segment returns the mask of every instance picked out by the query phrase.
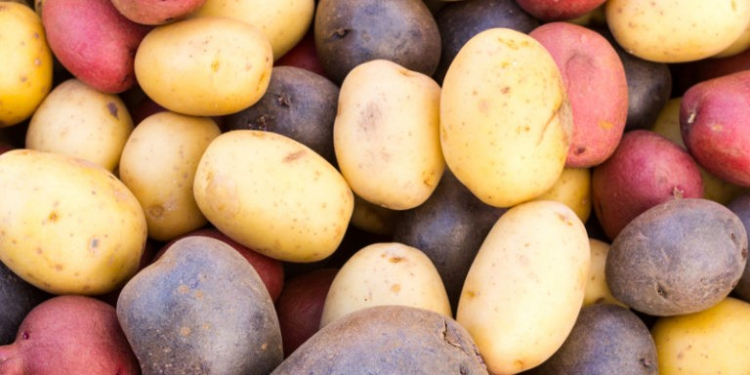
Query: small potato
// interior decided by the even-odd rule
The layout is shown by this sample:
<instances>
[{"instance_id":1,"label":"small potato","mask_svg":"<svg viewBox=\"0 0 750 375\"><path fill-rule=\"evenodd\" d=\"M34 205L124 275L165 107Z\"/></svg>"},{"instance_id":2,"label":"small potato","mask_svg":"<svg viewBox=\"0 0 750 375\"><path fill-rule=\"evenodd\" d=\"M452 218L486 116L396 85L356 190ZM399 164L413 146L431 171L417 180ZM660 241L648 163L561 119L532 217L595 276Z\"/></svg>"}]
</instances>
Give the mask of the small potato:
<instances>
[{"instance_id":1,"label":"small potato","mask_svg":"<svg viewBox=\"0 0 750 375\"><path fill-rule=\"evenodd\" d=\"M350 224L364 231L387 236L392 235L395 229L395 222L403 211L392 210L365 200L355 194L354 207Z\"/></svg>"},{"instance_id":2,"label":"small potato","mask_svg":"<svg viewBox=\"0 0 750 375\"><path fill-rule=\"evenodd\" d=\"M611 247L608 243L595 239L590 239L591 259L588 280L586 286L585 294L583 304L584 306L601 303L605 303L616 304L624 307L628 307L613 297L610 291L606 281L605 269L607 256Z\"/></svg>"},{"instance_id":3,"label":"small potato","mask_svg":"<svg viewBox=\"0 0 750 375\"><path fill-rule=\"evenodd\" d=\"M123 100L117 94L109 94L95 89L74 77L57 85L44 100L32 117L26 135L25 144L26 148L49 152L54 152L83 158L112 171L118 166L123 148L134 127L133 121Z\"/></svg>"},{"instance_id":4,"label":"small potato","mask_svg":"<svg viewBox=\"0 0 750 375\"><path fill-rule=\"evenodd\" d=\"M149 25L158 25L172 22L181 19L194 11L204 4L205 0L183 0L173 1L151 0L113 0L112 2L119 12L132 21L137 23Z\"/></svg>"},{"instance_id":5,"label":"small potato","mask_svg":"<svg viewBox=\"0 0 750 375\"><path fill-rule=\"evenodd\" d=\"M658 62L675 63L701 60L719 53L727 48L742 35L750 21L750 3L745 1L727 0L710 1L696 0L657 0L653 1L621 0L606 1L605 12L608 26L619 44L628 51L644 59Z\"/></svg>"},{"instance_id":6,"label":"small potato","mask_svg":"<svg viewBox=\"0 0 750 375\"><path fill-rule=\"evenodd\" d=\"M495 28L481 32L470 39L459 52L446 73L441 93L440 112L441 144L447 165L458 179L483 202L497 207L509 207L531 199L550 189L558 179L563 170L570 145L572 130L572 120L563 80L555 61L541 44L526 34L508 28Z\"/></svg>"},{"instance_id":7,"label":"small potato","mask_svg":"<svg viewBox=\"0 0 750 375\"><path fill-rule=\"evenodd\" d=\"M490 372L494 374L515 374L536 367L555 353L561 346L575 324L585 293L586 279L590 265L589 241L585 227L572 210L563 204L555 201L536 201L516 205L503 214L492 228L478 252L466 278L457 311L457 321L470 332Z\"/></svg>"},{"instance_id":8,"label":"small potato","mask_svg":"<svg viewBox=\"0 0 750 375\"><path fill-rule=\"evenodd\" d=\"M267 256L284 261L305 263L321 260L332 254L341 243L353 211L353 194L347 183L338 171L317 153L300 143L280 134L255 130L237 130L225 133L214 139L203 154L194 178L194 194L199 208L209 221L221 231L234 240Z\"/></svg>"},{"instance_id":9,"label":"small potato","mask_svg":"<svg viewBox=\"0 0 750 375\"><path fill-rule=\"evenodd\" d=\"M2 69L0 69L0 128L15 125L29 118L52 88L53 66L53 60L51 51L47 43L46 35L40 17L26 5L12 2L0 2L0 54L3 58Z\"/></svg>"},{"instance_id":10,"label":"small potato","mask_svg":"<svg viewBox=\"0 0 750 375\"><path fill-rule=\"evenodd\" d=\"M269 84L273 61L272 49L267 37L257 28L236 19L217 17L201 17L179 21L154 28L142 41L135 56L135 74L143 91L158 104L175 112L197 116L218 116L230 114L246 108L258 101L264 94Z\"/></svg>"},{"instance_id":11,"label":"small potato","mask_svg":"<svg viewBox=\"0 0 750 375\"><path fill-rule=\"evenodd\" d=\"M427 256L418 249L396 242L390 243L374 243L361 249L345 262L336 275L329 289L324 305L320 324L321 328L355 311L375 306L388 305L401 305L425 309L452 318L452 313L447 294L436 268Z\"/></svg>"},{"instance_id":12,"label":"small potato","mask_svg":"<svg viewBox=\"0 0 750 375\"><path fill-rule=\"evenodd\" d=\"M746 374L750 366L750 358L747 354L750 349L750 304L733 298L726 298L712 308L693 314L671 317L659 318L651 330L656 345L660 374Z\"/></svg>"},{"instance_id":13,"label":"small potato","mask_svg":"<svg viewBox=\"0 0 750 375\"><path fill-rule=\"evenodd\" d=\"M557 181L550 190L533 199L534 200L552 200L561 202L565 204L574 211L581 221L585 223L588 219L590 215L592 206L591 199L591 170L588 168L564 168L563 171Z\"/></svg>"},{"instance_id":14,"label":"small potato","mask_svg":"<svg viewBox=\"0 0 750 375\"><path fill-rule=\"evenodd\" d=\"M552 0L516 0L520 7L533 16L545 22L554 21L560 21L571 20L585 15L592 11L604 3L606 0L570 0L566 1Z\"/></svg>"},{"instance_id":15,"label":"small potato","mask_svg":"<svg viewBox=\"0 0 750 375\"><path fill-rule=\"evenodd\" d=\"M148 117L137 126L124 146L119 173L121 180L134 194L144 209L148 225L149 237L159 241L168 241L205 225L207 221L195 202L193 191L193 182L199 161L211 141L220 135L221 131L216 123L208 118L195 117L164 111Z\"/></svg>"},{"instance_id":16,"label":"small potato","mask_svg":"<svg viewBox=\"0 0 750 375\"><path fill-rule=\"evenodd\" d=\"M339 168L355 194L370 202L390 209L399 210L414 208L427 200L436 187L445 167L440 145L439 126L440 87L429 77L386 60L373 60L355 67L344 80L339 96L338 113L333 125L333 143Z\"/></svg>"}]
</instances>

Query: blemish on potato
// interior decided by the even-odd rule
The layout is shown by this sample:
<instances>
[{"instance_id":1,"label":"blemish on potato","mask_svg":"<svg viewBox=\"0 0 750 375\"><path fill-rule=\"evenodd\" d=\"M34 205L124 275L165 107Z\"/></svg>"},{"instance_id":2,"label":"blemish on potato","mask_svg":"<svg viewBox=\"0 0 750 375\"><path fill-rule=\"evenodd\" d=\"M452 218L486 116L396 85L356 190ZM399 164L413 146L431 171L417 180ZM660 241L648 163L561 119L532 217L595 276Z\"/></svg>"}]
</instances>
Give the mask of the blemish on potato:
<instances>
[{"instance_id":1,"label":"blemish on potato","mask_svg":"<svg viewBox=\"0 0 750 375\"><path fill-rule=\"evenodd\" d=\"M190 288L186 284L182 284L178 286L177 291L177 292L181 294L185 294L189 292Z\"/></svg>"},{"instance_id":2,"label":"blemish on potato","mask_svg":"<svg viewBox=\"0 0 750 375\"><path fill-rule=\"evenodd\" d=\"M111 115L117 119L119 119L118 109L115 103L113 102L108 102L107 104L107 108L110 114Z\"/></svg>"},{"instance_id":3,"label":"blemish on potato","mask_svg":"<svg viewBox=\"0 0 750 375\"><path fill-rule=\"evenodd\" d=\"M403 257L394 256L390 258L389 257L389 262L396 264L397 264L401 262L407 260Z\"/></svg>"},{"instance_id":4,"label":"blemish on potato","mask_svg":"<svg viewBox=\"0 0 750 375\"><path fill-rule=\"evenodd\" d=\"M292 162L302 157L306 154L305 150L300 150L295 152L288 154L284 157L283 162L288 163Z\"/></svg>"},{"instance_id":5,"label":"blemish on potato","mask_svg":"<svg viewBox=\"0 0 750 375\"><path fill-rule=\"evenodd\" d=\"M610 130L612 129L614 125L612 122L604 120L600 120L598 123L599 127L600 127L605 130Z\"/></svg>"},{"instance_id":6,"label":"blemish on potato","mask_svg":"<svg viewBox=\"0 0 750 375\"><path fill-rule=\"evenodd\" d=\"M184 337L189 336L192 332L192 330L188 327L182 326L179 331L180 335Z\"/></svg>"},{"instance_id":7,"label":"blemish on potato","mask_svg":"<svg viewBox=\"0 0 750 375\"><path fill-rule=\"evenodd\" d=\"M400 284L393 284L390 289L393 292L397 294L400 292L401 288Z\"/></svg>"},{"instance_id":8,"label":"blemish on potato","mask_svg":"<svg viewBox=\"0 0 750 375\"><path fill-rule=\"evenodd\" d=\"M164 209L161 205L153 205L149 207L147 211L148 211L149 216L155 219L161 219L163 215L165 210Z\"/></svg>"},{"instance_id":9,"label":"blemish on potato","mask_svg":"<svg viewBox=\"0 0 750 375\"><path fill-rule=\"evenodd\" d=\"M723 125L713 123L715 124L711 124L709 128L710 128L711 131L716 132L721 132L723 129Z\"/></svg>"},{"instance_id":10,"label":"blemish on potato","mask_svg":"<svg viewBox=\"0 0 750 375\"><path fill-rule=\"evenodd\" d=\"M64 269L63 265L59 264L55 264L54 269L57 271L62 271Z\"/></svg>"}]
</instances>

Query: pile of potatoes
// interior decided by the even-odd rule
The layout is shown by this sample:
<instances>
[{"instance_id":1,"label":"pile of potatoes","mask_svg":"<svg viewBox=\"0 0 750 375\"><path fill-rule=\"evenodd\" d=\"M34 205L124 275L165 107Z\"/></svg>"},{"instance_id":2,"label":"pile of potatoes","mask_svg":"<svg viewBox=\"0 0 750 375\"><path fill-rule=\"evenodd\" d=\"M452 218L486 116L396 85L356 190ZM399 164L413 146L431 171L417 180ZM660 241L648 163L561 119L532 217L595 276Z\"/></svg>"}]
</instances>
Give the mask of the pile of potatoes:
<instances>
[{"instance_id":1,"label":"pile of potatoes","mask_svg":"<svg viewBox=\"0 0 750 375\"><path fill-rule=\"evenodd\" d=\"M0 374L394 374L749 374L750 364L750 269L747 265L750 214L750 1L530 0L180 0L17 0L0 2L0 292Z\"/></svg>"}]
</instances>

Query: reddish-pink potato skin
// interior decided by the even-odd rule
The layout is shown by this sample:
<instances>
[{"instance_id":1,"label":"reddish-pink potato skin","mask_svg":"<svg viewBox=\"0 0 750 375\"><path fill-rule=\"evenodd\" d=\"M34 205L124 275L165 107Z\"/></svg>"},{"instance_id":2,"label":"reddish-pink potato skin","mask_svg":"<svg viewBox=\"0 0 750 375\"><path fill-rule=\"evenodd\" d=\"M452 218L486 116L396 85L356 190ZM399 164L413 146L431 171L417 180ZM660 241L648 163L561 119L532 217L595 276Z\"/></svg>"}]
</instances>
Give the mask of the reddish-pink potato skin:
<instances>
[{"instance_id":1,"label":"reddish-pink potato skin","mask_svg":"<svg viewBox=\"0 0 750 375\"><path fill-rule=\"evenodd\" d=\"M171 0L167 1L163 0L111 0L115 7L127 18L134 22L149 25L159 25L175 21L185 17L202 6L206 0Z\"/></svg>"},{"instance_id":2,"label":"reddish-pink potato skin","mask_svg":"<svg viewBox=\"0 0 750 375\"><path fill-rule=\"evenodd\" d=\"M33 374L56 375L84 374L91 375L135 375L140 374L139 364L119 324L114 306L90 297L67 295L54 297L38 305L29 312L20 326L15 342L5 346L0 346L0 375L26 375Z\"/></svg>"},{"instance_id":3,"label":"reddish-pink potato skin","mask_svg":"<svg viewBox=\"0 0 750 375\"><path fill-rule=\"evenodd\" d=\"M673 96L683 96L686 91L695 84L722 76L747 70L750 70L750 49L730 57L704 59L692 62L677 64L670 64L671 73L673 78Z\"/></svg>"},{"instance_id":4,"label":"reddish-pink potato skin","mask_svg":"<svg viewBox=\"0 0 750 375\"><path fill-rule=\"evenodd\" d=\"M633 130L624 135L619 146L608 160L592 169L592 201L596 216L604 232L609 239L613 240L628 223L641 213L658 204L675 198L703 198L702 178L698 166L689 154L670 140L650 130Z\"/></svg>"},{"instance_id":5,"label":"reddish-pink potato skin","mask_svg":"<svg viewBox=\"0 0 750 375\"><path fill-rule=\"evenodd\" d=\"M568 20L582 16L593 10L605 2L605 0L568 0L564 1L556 0L516 0L516 3L529 14L542 21L559 21Z\"/></svg>"},{"instance_id":6,"label":"reddish-pink potato skin","mask_svg":"<svg viewBox=\"0 0 750 375\"><path fill-rule=\"evenodd\" d=\"M682 137L688 151L701 166L724 181L744 187L750 187L750 71L743 71L698 83L686 91L681 102L680 111L680 121Z\"/></svg>"},{"instance_id":7,"label":"reddish-pink potato skin","mask_svg":"<svg viewBox=\"0 0 750 375\"><path fill-rule=\"evenodd\" d=\"M535 29L529 34L546 48L556 63L562 75L571 106L574 122L572 139L565 167L578 168L588 168L600 164L612 154L620 141L625 127L628 109L628 87L623 64L614 48L603 36L585 27L565 22L550 22Z\"/></svg>"},{"instance_id":8,"label":"reddish-pink potato skin","mask_svg":"<svg viewBox=\"0 0 750 375\"><path fill-rule=\"evenodd\" d=\"M327 78L324 70L318 58L313 30L313 28L311 28L302 39L290 50L282 56L275 62L275 66L292 66L308 70Z\"/></svg>"},{"instance_id":9,"label":"reddish-pink potato skin","mask_svg":"<svg viewBox=\"0 0 750 375\"><path fill-rule=\"evenodd\" d=\"M42 18L49 46L56 58L72 75L93 88L106 93L121 93L135 85L134 62L135 51L151 27L132 22L119 13L110 0L46 0L43 7Z\"/></svg>"}]
</instances>

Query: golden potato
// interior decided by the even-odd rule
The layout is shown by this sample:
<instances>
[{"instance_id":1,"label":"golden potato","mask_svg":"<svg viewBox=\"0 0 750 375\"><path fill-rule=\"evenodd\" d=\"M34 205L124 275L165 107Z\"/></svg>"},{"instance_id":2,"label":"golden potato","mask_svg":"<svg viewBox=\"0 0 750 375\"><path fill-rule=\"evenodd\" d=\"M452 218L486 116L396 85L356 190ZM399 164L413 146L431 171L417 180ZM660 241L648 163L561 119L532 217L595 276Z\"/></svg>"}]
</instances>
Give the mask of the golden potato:
<instances>
[{"instance_id":1,"label":"golden potato","mask_svg":"<svg viewBox=\"0 0 750 375\"><path fill-rule=\"evenodd\" d=\"M554 185L548 191L533 199L534 200L551 200L558 201L565 204L574 211L582 222L586 222L590 215L592 206L591 197L591 170L588 168L564 168L560 176Z\"/></svg>"},{"instance_id":2,"label":"golden potato","mask_svg":"<svg viewBox=\"0 0 750 375\"><path fill-rule=\"evenodd\" d=\"M619 305L627 308L627 306L613 297L606 282L605 268L607 256L611 245L601 240L593 239L589 239L591 252L590 265L583 303L583 306L600 303L607 303Z\"/></svg>"}]
</instances>

